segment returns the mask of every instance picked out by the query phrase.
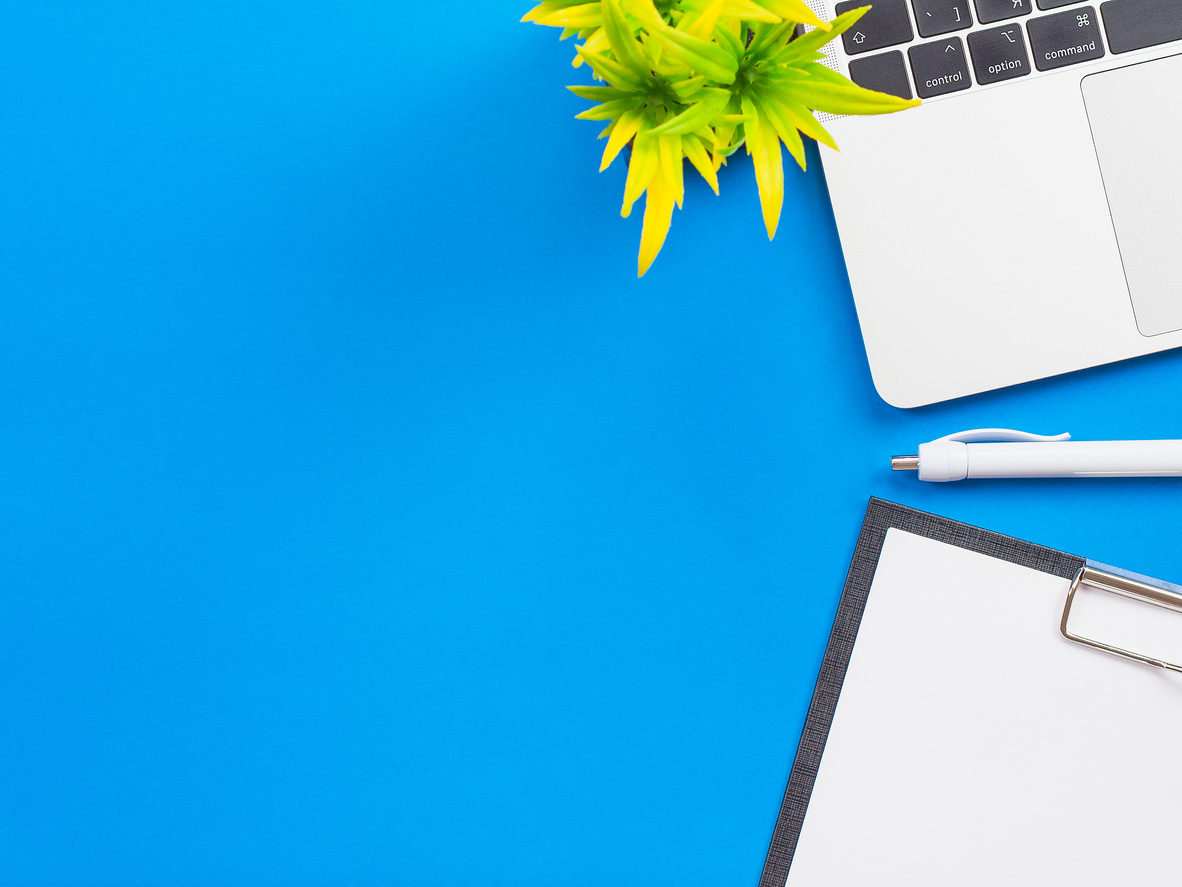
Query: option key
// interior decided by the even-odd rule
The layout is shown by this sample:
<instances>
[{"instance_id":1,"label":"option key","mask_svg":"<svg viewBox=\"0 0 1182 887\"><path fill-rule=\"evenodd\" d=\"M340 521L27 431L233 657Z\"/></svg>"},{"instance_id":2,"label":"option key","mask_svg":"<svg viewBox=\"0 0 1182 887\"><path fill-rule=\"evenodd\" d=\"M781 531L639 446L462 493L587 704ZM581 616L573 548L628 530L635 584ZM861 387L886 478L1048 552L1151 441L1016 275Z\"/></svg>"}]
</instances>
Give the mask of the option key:
<instances>
[{"instance_id":1,"label":"option key","mask_svg":"<svg viewBox=\"0 0 1182 887\"><path fill-rule=\"evenodd\" d=\"M1031 69L1021 26L1017 23L970 34L968 40L977 82L984 85L998 82L1029 74Z\"/></svg>"}]
</instances>

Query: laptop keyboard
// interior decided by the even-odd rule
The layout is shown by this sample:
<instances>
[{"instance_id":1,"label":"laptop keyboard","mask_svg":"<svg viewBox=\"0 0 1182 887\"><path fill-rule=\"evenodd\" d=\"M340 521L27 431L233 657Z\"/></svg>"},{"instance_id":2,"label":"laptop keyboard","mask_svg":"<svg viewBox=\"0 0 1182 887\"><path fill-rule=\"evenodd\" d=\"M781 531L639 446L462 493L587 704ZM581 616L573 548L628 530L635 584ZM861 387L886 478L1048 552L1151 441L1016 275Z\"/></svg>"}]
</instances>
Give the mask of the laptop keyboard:
<instances>
[{"instance_id":1,"label":"laptop keyboard","mask_svg":"<svg viewBox=\"0 0 1182 887\"><path fill-rule=\"evenodd\" d=\"M872 8L842 38L852 80L862 86L910 99L914 93L925 99L1025 76L1033 70L1046 71L1182 39L1182 0L1108 0L1097 7L1080 0L871 0ZM866 4L866 0L843 0L834 7L838 15Z\"/></svg>"}]
</instances>

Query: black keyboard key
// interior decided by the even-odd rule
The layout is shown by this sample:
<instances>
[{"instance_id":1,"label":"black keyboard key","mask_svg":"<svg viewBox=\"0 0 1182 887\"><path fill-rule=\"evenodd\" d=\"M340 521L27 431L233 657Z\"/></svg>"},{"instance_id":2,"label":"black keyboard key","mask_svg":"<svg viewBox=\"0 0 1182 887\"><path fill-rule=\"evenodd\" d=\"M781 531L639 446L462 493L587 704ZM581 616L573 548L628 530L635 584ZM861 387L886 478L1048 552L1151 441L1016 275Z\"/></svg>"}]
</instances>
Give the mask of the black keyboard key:
<instances>
[{"instance_id":1,"label":"black keyboard key","mask_svg":"<svg viewBox=\"0 0 1182 887\"><path fill-rule=\"evenodd\" d=\"M919 98L929 98L969 88L971 81L962 41L958 36L912 47L908 51Z\"/></svg>"},{"instance_id":2,"label":"black keyboard key","mask_svg":"<svg viewBox=\"0 0 1182 887\"><path fill-rule=\"evenodd\" d=\"M861 87L897 96L909 100L913 97L902 53L896 50L878 55L851 60L849 64L850 79Z\"/></svg>"},{"instance_id":3,"label":"black keyboard key","mask_svg":"<svg viewBox=\"0 0 1182 887\"><path fill-rule=\"evenodd\" d=\"M968 7L968 0L912 0L918 31L922 37L930 37L967 28L973 24L971 12Z\"/></svg>"},{"instance_id":4,"label":"black keyboard key","mask_svg":"<svg viewBox=\"0 0 1182 887\"><path fill-rule=\"evenodd\" d=\"M1100 5L1110 49L1115 54L1153 46L1168 42L1182 39L1182 3L1177 0L1111 0Z\"/></svg>"},{"instance_id":5,"label":"black keyboard key","mask_svg":"<svg viewBox=\"0 0 1182 887\"><path fill-rule=\"evenodd\" d=\"M851 56L911 41L914 37L906 5L906 0L875 0L870 9L854 26L842 35L845 52ZM863 0L845 0L836 4L834 8L837 15L867 5Z\"/></svg>"},{"instance_id":6,"label":"black keyboard key","mask_svg":"<svg viewBox=\"0 0 1182 887\"><path fill-rule=\"evenodd\" d=\"M977 82L984 85L1030 74L1031 68L1021 27L1017 23L975 33L968 36L969 48Z\"/></svg>"},{"instance_id":7,"label":"black keyboard key","mask_svg":"<svg viewBox=\"0 0 1182 887\"><path fill-rule=\"evenodd\" d=\"M1032 11L1031 0L975 0L978 18L982 24L986 24L1027 15Z\"/></svg>"},{"instance_id":8,"label":"black keyboard key","mask_svg":"<svg viewBox=\"0 0 1182 887\"><path fill-rule=\"evenodd\" d=\"M1037 0L1037 5L1040 10L1048 10L1073 4L1079 2L1079 0Z\"/></svg>"},{"instance_id":9,"label":"black keyboard key","mask_svg":"<svg viewBox=\"0 0 1182 887\"><path fill-rule=\"evenodd\" d=\"M1100 58L1105 55L1095 11L1091 6L1085 6L1052 15L1032 19L1027 24L1035 66L1041 71L1049 70Z\"/></svg>"}]
</instances>

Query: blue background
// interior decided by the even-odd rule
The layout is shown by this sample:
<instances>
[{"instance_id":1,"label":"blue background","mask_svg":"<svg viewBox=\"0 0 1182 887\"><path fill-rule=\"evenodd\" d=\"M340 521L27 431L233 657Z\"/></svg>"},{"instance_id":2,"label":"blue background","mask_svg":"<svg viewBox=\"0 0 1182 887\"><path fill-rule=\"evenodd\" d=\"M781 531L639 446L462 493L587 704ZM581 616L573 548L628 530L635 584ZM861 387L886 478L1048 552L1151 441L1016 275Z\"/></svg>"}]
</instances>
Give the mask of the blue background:
<instances>
[{"instance_id":1,"label":"blue background","mask_svg":"<svg viewBox=\"0 0 1182 887\"><path fill-rule=\"evenodd\" d=\"M962 427L998 425L1088 437L1182 437L1182 354L1168 354L906 413L883 404L872 388L820 167L788 172L784 221L774 244L763 233L749 160L725 169L718 199L694 176L664 252L644 281L634 277L641 218L619 219L624 164L598 174L598 125L572 119L586 104L561 88L585 80L554 31L515 23L529 4L284 3L2 5L0 23L0 884L753 884L757 878L867 498L873 494L1167 579L1182 580L1179 484L1152 480L925 485L887 470L888 456Z\"/></svg>"}]
</instances>

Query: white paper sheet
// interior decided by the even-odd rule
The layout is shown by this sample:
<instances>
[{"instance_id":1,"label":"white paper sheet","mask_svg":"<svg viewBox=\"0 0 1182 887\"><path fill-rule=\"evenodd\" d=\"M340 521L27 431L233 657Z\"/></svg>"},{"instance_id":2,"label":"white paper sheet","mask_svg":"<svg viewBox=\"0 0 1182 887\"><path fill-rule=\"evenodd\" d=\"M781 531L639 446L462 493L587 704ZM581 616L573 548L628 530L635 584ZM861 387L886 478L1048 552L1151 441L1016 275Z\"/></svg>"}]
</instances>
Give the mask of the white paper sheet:
<instances>
[{"instance_id":1,"label":"white paper sheet","mask_svg":"<svg viewBox=\"0 0 1182 887\"><path fill-rule=\"evenodd\" d=\"M1182 885L1182 676L1126 661L1064 641L1057 629L1069 581L891 528L887 534L788 879L788 887L1002 885ZM1163 620L1182 620L1178 614L1148 606L1149 614Z\"/></svg>"}]
</instances>

